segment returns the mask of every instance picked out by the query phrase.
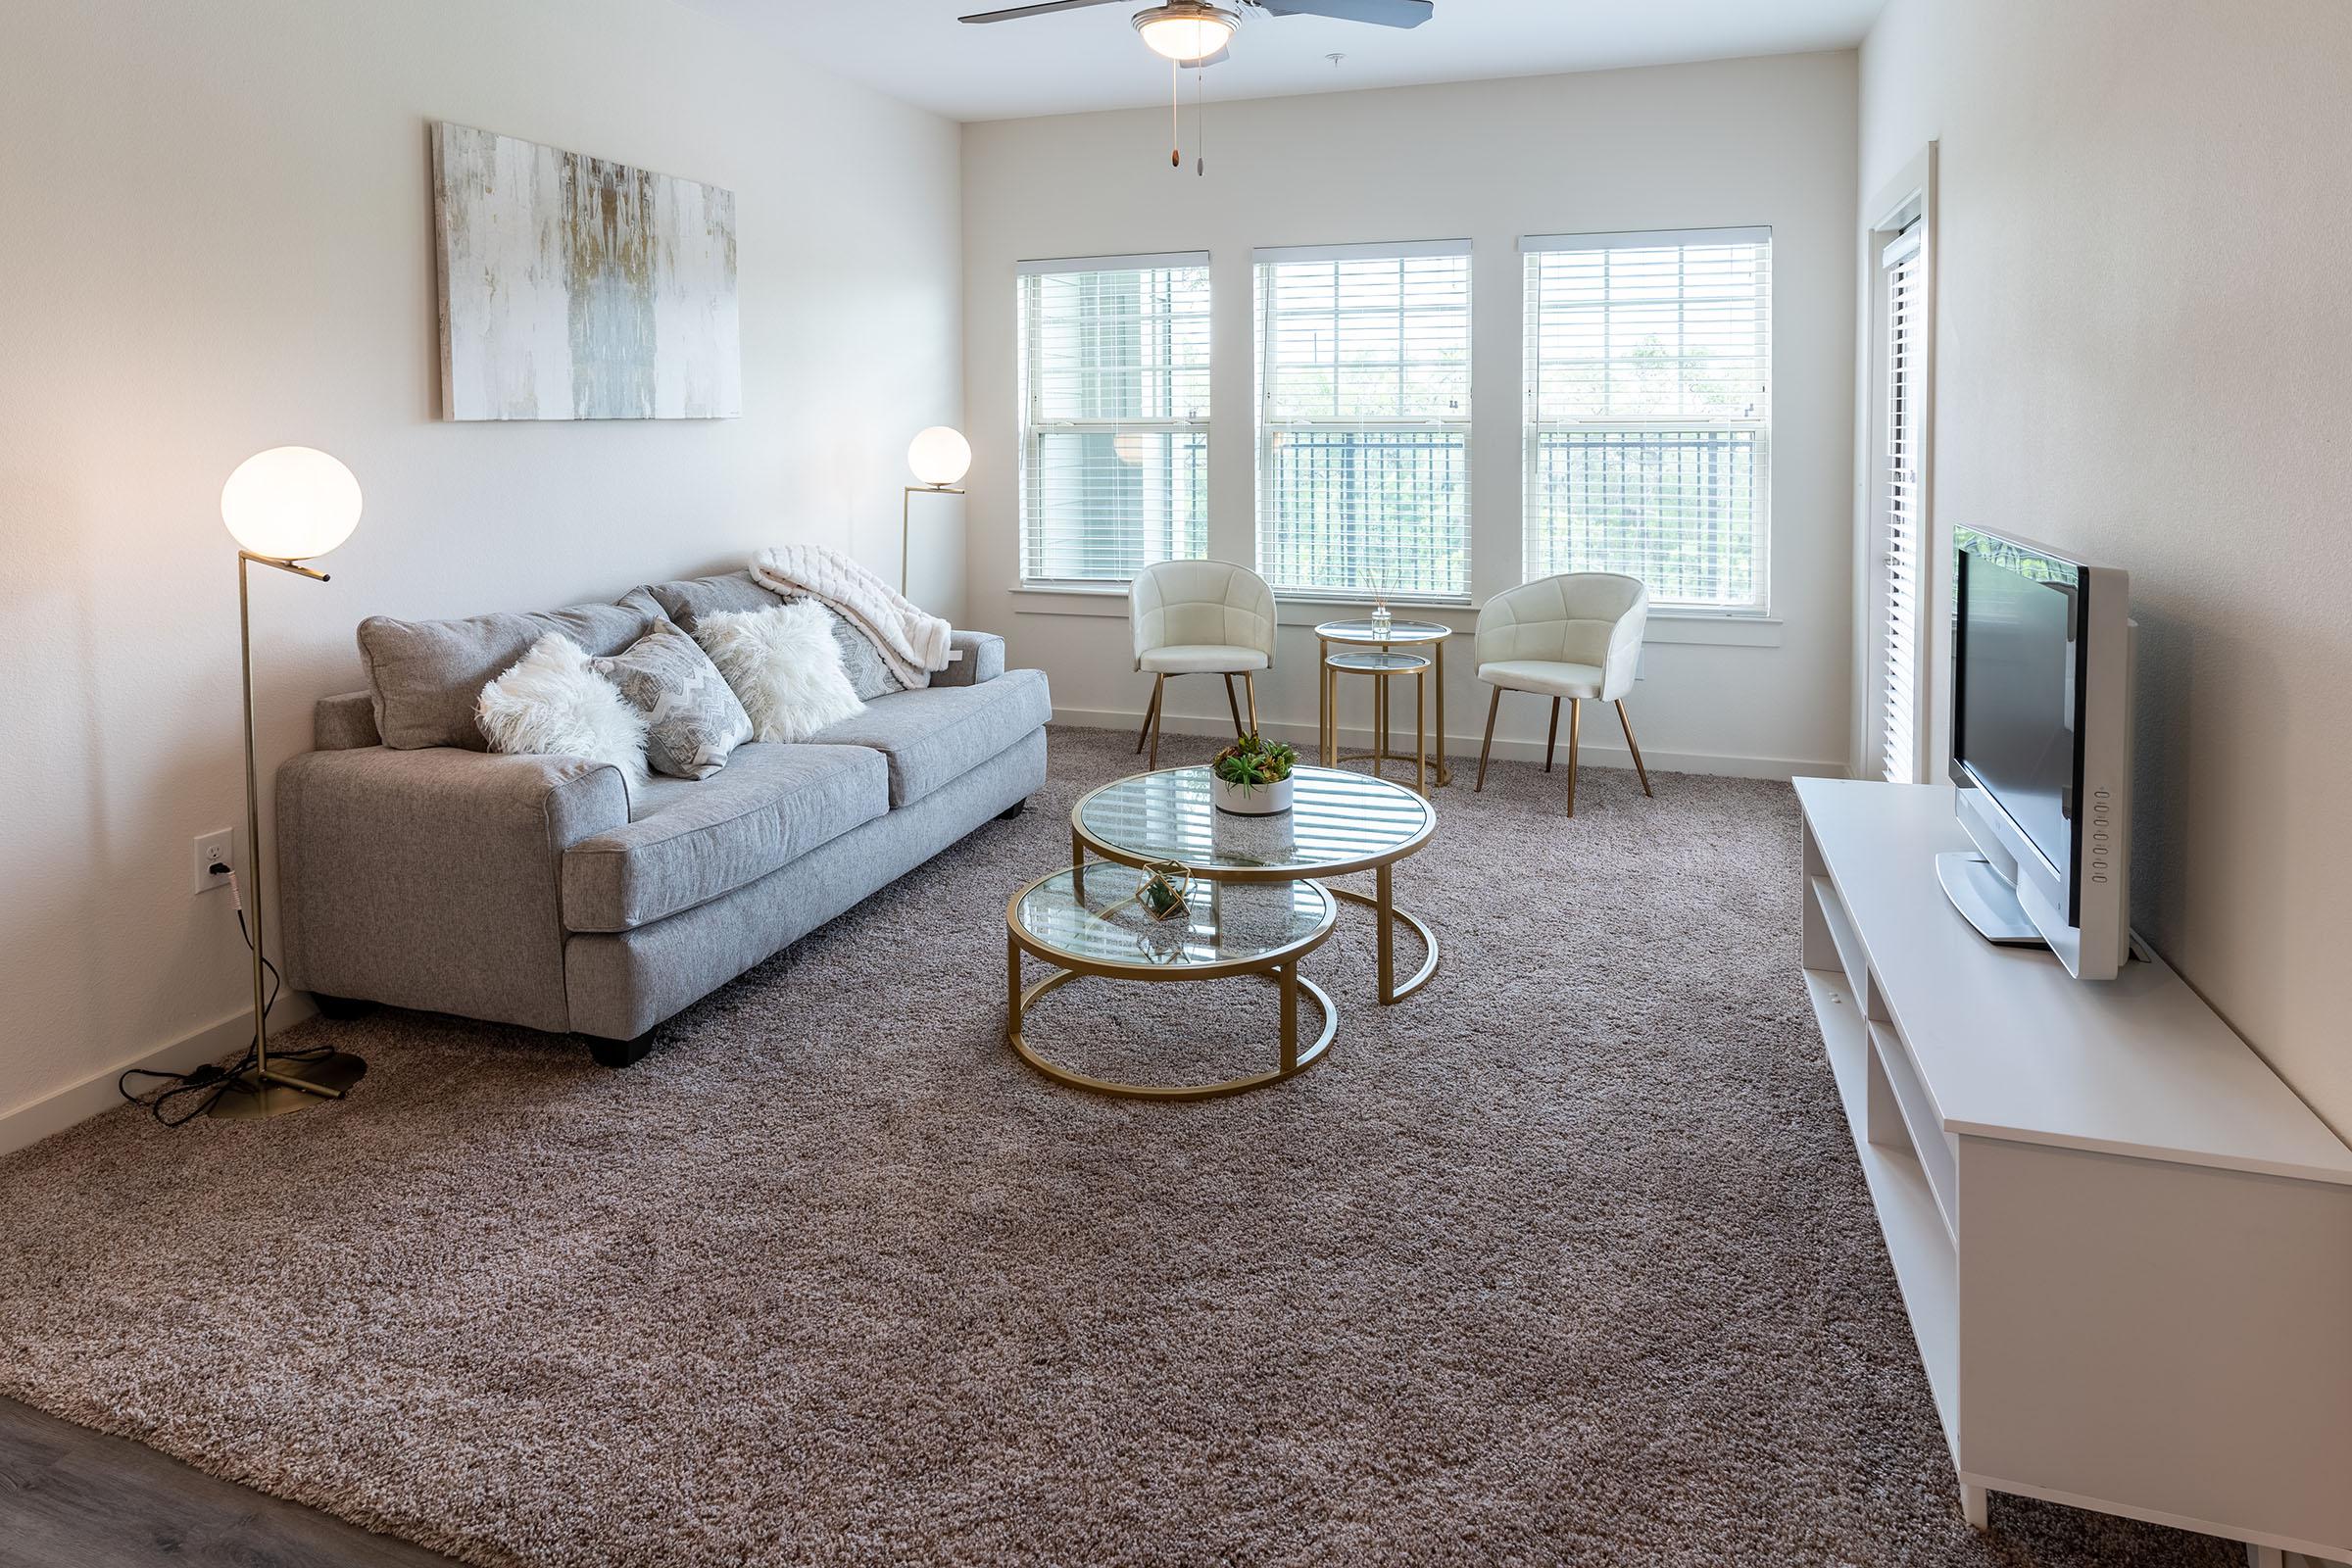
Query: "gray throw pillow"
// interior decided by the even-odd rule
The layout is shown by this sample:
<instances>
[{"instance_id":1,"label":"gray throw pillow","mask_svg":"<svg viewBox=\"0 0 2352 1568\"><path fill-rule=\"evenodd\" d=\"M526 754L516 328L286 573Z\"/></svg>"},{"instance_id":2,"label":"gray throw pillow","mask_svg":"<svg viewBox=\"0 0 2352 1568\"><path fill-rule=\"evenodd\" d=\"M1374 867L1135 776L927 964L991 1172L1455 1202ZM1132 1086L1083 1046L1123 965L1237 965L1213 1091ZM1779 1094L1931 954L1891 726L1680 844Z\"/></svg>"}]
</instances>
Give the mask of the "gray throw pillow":
<instances>
[{"instance_id":1,"label":"gray throw pillow","mask_svg":"<svg viewBox=\"0 0 2352 1568\"><path fill-rule=\"evenodd\" d=\"M615 656L591 661L590 667L613 683L631 706L646 716L648 760L655 771L679 778L702 780L720 770L735 748L752 738L753 724L741 702L696 641L664 620L638 641Z\"/></svg>"}]
</instances>

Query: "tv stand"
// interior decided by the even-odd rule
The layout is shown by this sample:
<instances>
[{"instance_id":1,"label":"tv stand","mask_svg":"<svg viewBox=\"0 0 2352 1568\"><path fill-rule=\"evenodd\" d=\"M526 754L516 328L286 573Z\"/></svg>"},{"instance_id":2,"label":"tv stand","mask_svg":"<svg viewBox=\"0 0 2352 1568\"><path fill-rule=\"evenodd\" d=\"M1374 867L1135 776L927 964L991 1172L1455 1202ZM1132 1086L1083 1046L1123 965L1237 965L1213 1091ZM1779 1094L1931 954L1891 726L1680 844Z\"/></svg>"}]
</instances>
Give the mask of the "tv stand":
<instances>
[{"instance_id":1,"label":"tv stand","mask_svg":"<svg viewBox=\"0 0 2352 1568\"><path fill-rule=\"evenodd\" d=\"M2029 918L2012 885L2001 878L1984 856L1975 851L1947 851L1935 856L1937 879L1949 901L1985 940L2002 945L2047 948L2047 942Z\"/></svg>"},{"instance_id":2,"label":"tv stand","mask_svg":"<svg viewBox=\"0 0 2352 1568\"><path fill-rule=\"evenodd\" d=\"M1795 785L1803 814L1803 976L1973 1524L1986 1526L1990 1493L2028 1495L2243 1541L2258 1550L2352 1560L2352 1342L2342 1303L2352 1299L2352 1153L2162 961L2132 963L2113 981L2077 982L2049 952L1984 942L1928 871L1936 856L1969 850L1948 787L1805 779Z\"/></svg>"}]
</instances>

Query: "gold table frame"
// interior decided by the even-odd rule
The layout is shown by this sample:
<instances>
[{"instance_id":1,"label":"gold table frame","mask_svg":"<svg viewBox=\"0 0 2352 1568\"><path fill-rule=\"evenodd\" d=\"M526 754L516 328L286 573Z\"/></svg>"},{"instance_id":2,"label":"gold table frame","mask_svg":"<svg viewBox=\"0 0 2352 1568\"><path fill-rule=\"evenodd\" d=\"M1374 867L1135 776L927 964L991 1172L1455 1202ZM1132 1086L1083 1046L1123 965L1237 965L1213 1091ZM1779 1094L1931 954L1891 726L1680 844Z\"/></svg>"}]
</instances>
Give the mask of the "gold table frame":
<instances>
[{"instance_id":1,"label":"gold table frame","mask_svg":"<svg viewBox=\"0 0 2352 1568\"><path fill-rule=\"evenodd\" d=\"M1425 797L1393 782L1348 772L1350 781L1376 783L1395 790L1424 808L1422 825L1408 840L1379 854L1334 863L1206 867L1160 848L1150 854L1110 844L1085 830L1084 809L1099 794L1152 774L1130 775L1088 792L1073 805L1071 815L1072 865L1081 889L1089 851L1103 860L1138 869L1181 859L1195 879L1212 882L1254 883L1312 881L1332 896L1373 908L1377 922L1377 998L1383 1005L1393 1005L1415 994L1435 977L1443 955L1438 938L1423 919L1394 903L1393 867L1424 847L1435 834L1435 809ZM1401 920L1421 938L1426 956L1420 968L1400 984L1395 980L1395 925ZM1331 887L1326 879L1369 870L1375 874L1375 894L1368 895L1349 889ZM1156 772L1208 772L1203 765Z\"/></svg>"},{"instance_id":2,"label":"gold table frame","mask_svg":"<svg viewBox=\"0 0 2352 1568\"><path fill-rule=\"evenodd\" d=\"M1228 1097L1289 1080L1322 1060L1336 1037L1337 1007L1327 992L1298 973L1298 961L1328 940L1336 926L1337 908L1332 890L1308 878L1284 879L1314 888L1324 901L1323 916L1314 930L1301 939L1244 957L1187 964L1119 963L1080 956L1031 932L1020 918L1021 906L1036 890L1065 873L1055 870L1031 881L1013 894L1006 906L1007 985L1006 1040L1021 1060L1045 1076L1067 1086L1124 1098L1180 1102ZM1268 1071L1202 1085L1150 1085L1098 1078L1059 1066L1030 1047L1023 1028L1026 1012L1047 994L1087 976L1155 983L1206 980L1263 974L1278 987L1280 1027L1277 1064ZM1318 1037L1303 1050L1298 1047L1298 1000L1301 991L1314 1000L1324 1020ZM1054 968L1054 972L1024 989L1020 961L1024 952ZM1083 898L1083 867L1071 872L1074 889Z\"/></svg>"},{"instance_id":3,"label":"gold table frame","mask_svg":"<svg viewBox=\"0 0 2352 1568\"><path fill-rule=\"evenodd\" d=\"M1455 629L1442 622L1409 619L1393 623L1386 639L1370 633L1368 617L1339 617L1319 623L1314 629L1319 644L1318 666L1323 665L1333 644L1385 651L1430 652L1434 663L1429 678L1435 688L1431 749L1434 754L1434 787L1448 787L1454 778L1446 760L1446 649ZM1335 767L1348 761L1372 760L1375 754L1344 754L1339 753L1336 691L1326 680L1319 683L1319 735L1328 737L1324 759L1326 764ZM1399 636L1399 625L1407 629Z\"/></svg>"}]
</instances>

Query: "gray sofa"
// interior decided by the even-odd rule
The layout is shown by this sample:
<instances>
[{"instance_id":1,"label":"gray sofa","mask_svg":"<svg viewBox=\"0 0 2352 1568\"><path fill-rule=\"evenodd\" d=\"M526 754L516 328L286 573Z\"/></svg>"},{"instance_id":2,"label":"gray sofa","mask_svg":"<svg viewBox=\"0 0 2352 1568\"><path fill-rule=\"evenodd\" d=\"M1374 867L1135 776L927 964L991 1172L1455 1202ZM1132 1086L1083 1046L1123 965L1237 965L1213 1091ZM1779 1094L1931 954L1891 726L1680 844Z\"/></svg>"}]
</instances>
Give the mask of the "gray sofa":
<instances>
[{"instance_id":1,"label":"gray sofa","mask_svg":"<svg viewBox=\"0 0 2352 1568\"><path fill-rule=\"evenodd\" d=\"M616 769L575 758L490 754L470 718L474 695L549 629L564 629L597 656L618 652L662 614L690 630L702 614L779 603L744 572L642 588L614 604L432 623L370 619L360 630L372 687L318 702L315 749L278 769L275 807L285 978L334 1013L354 1003L380 1003L587 1036L599 1061L621 1066L642 1056L655 1026L988 822L1015 810L1045 780L1050 697L1042 671L1004 669L1002 638L956 632L956 661L926 689L889 693L806 744L745 744L719 773L700 782L662 777L630 790Z\"/></svg>"}]
</instances>

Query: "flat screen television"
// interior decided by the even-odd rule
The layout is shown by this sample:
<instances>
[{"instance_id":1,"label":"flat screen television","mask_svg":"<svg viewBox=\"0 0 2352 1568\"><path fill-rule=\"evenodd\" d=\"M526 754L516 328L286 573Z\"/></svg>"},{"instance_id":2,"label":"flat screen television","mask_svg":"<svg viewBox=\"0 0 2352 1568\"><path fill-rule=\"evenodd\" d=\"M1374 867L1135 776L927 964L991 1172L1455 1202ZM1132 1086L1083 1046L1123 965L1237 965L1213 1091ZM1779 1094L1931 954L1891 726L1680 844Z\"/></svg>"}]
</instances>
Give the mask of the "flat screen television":
<instances>
[{"instance_id":1,"label":"flat screen television","mask_svg":"<svg viewBox=\"0 0 2352 1568\"><path fill-rule=\"evenodd\" d=\"M1950 771L1959 818L1980 854L1938 857L1938 878L1955 905L1991 941L2047 945L2079 979L2114 978L2129 959L2132 713L2132 632L2127 572L2081 561L2017 536L1962 527L1955 537L1955 623Z\"/></svg>"}]
</instances>

